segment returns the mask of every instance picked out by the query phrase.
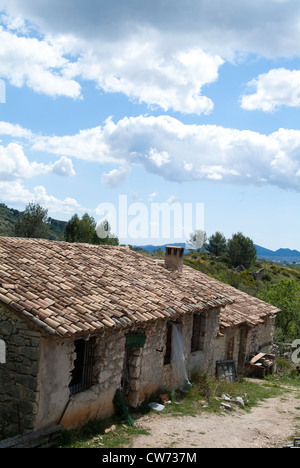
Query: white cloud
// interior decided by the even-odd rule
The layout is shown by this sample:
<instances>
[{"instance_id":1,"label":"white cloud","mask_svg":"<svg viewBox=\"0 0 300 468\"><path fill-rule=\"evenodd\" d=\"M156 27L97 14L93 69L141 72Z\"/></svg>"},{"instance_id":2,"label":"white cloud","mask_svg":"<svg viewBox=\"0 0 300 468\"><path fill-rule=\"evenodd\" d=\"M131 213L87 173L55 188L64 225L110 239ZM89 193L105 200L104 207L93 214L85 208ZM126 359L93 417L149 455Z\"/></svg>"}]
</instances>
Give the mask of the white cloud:
<instances>
[{"instance_id":1,"label":"white cloud","mask_svg":"<svg viewBox=\"0 0 300 468\"><path fill-rule=\"evenodd\" d=\"M300 170L300 131L282 129L270 135L266 135L251 131L243 131L211 125L185 125L178 120L167 116L153 117L140 117L125 118L116 123L109 118L103 126L82 131L73 136L61 137L36 137L35 149L62 154L81 159L102 163L111 162L126 167L138 164L143 166L149 172L154 173L170 181L212 181L245 185L266 183L284 188L292 188L300 191L300 179L298 175ZM122 181L123 170L117 169L105 175L103 181L116 183ZM88 151L84 144L88 144Z\"/></svg>"},{"instance_id":2,"label":"white cloud","mask_svg":"<svg viewBox=\"0 0 300 468\"><path fill-rule=\"evenodd\" d=\"M127 181L129 175L131 171L130 167L129 165L125 165L118 169L114 169L108 173L104 173L103 172L101 182L113 188L117 187Z\"/></svg>"},{"instance_id":3,"label":"white cloud","mask_svg":"<svg viewBox=\"0 0 300 468\"><path fill-rule=\"evenodd\" d=\"M73 157L88 161L93 161L105 163L114 162L121 157L121 152L115 155L112 149L107 147L105 143L105 139L103 135L103 131L109 131L109 122L108 120L103 130L100 126L91 129L81 130L77 135L68 135L60 137L36 137L32 149L39 151L47 151L51 153ZM119 147L118 142L116 142L117 149Z\"/></svg>"},{"instance_id":4,"label":"white cloud","mask_svg":"<svg viewBox=\"0 0 300 468\"><path fill-rule=\"evenodd\" d=\"M51 195L48 195L45 187L41 186L35 187L32 192L26 188L20 180L15 180L13 181L0 181L0 187L1 201L5 203L18 204L25 205L32 202L40 204L49 210L49 214L54 213L61 213L67 215L73 213L81 207L76 200L72 198L67 198L63 200L60 200Z\"/></svg>"},{"instance_id":5,"label":"white cloud","mask_svg":"<svg viewBox=\"0 0 300 468\"><path fill-rule=\"evenodd\" d=\"M300 105L300 70L295 70L291 71L283 68L271 70L267 73L259 75L257 78L249 82L248 86L255 89L254 93L242 96L241 101L242 108L249 110L276 111L280 106L299 107Z\"/></svg>"},{"instance_id":6,"label":"white cloud","mask_svg":"<svg viewBox=\"0 0 300 468\"><path fill-rule=\"evenodd\" d=\"M32 137L32 132L29 130L25 129L20 126L16 124L12 124L8 122L2 121L0 121L0 134L19 138L24 138L30 140Z\"/></svg>"},{"instance_id":7,"label":"white cloud","mask_svg":"<svg viewBox=\"0 0 300 468\"><path fill-rule=\"evenodd\" d=\"M170 162L170 155L165 151L164 151L161 153L158 152L155 148L151 148L148 156L150 161L154 163L157 167L160 167L169 162Z\"/></svg>"},{"instance_id":8,"label":"white cloud","mask_svg":"<svg viewBox=\"0 0 300 468\"><path fill-rule=\"evenodd\" d=\"M10 143L7 147L0 145L0 180L29 179L34 177L53 173L54 174L62 176L71 176L75 175L72 161L68 158L64 157L54 163L44 164L36 162L37 161L30 162L25 154L21 145L16 143Z\"/></svg>"},{"instance_id":9,"label":"white cloud","mask_svg":"<svg viewBox=\"0 0 300 468\"><path fill-rule=\"evenodd\" d=\"M57 175L63 176L66 177L74 176L75 175L75 171L74 169L72 160L64 156L54 163L50 165L51 169L51 172Z\"/></svg>"},{"instance_id":10,"label":"white cloud","mask_svg":"<svg viewBox=\"0 0 300 468\"><path fill-rule=\"evenodd\" d=\"M168 204L171 205L175 203L179 203L180 201L180 200L177 196L173 195L169 197L167 201Z\"/></svg>"},{"instance_id":11,"label":"white cloud","mask_svg":"<svg viewBox=\"0 0 300 468\"><path fill-rule=\"evenodd\" d=\"M150 194L149 193L148 200L149 201L151 202L154 201L155 197L156 199L158 195L158 192L154 192Z\"/></svg>"},{"instance_id":12,"label":"white cloud","mask_svg":"<svg viewBox=\"0 0 300 468\"><path fill-rule=\"evenodd\" d=\"M0 25L0 77L7 80L14 86L18 87L27 86L38 93L43 93L52 97L65 96L75 99L81 97L81 88L78 82L65 76L65 69L68 63L67 59L63 57L62 51L59 44L52 44L45 40L40 40L36 38L21 36L5 30Z\"/></svg>"},{"instance_id":13,"label":"white cloud","mask_svg":"<svg viewBox=\"0 0 300 468\"><path fill-rule=\"evenodd\" d=\"M132 100L152 106L158 106L165 111L172 109L184 113L209 114L214 106L205 86L213 83L218 79L220 68L225 61L241 60L251 53L268 57L299 56L299 37L300 5L297 0L266 0L262 2L228 0L224 8L224 0L202 0L198 2L191 0L158 0L153 8L152 3L133 0L108 2L103 0L78 1L74 6L74 0L51 0L51 2L38 0L0 0L0 7L7 13L2 19L6 29L0 29L0 74L16 86L27 85L36 91L52 96L67 96L75 99L81 97L80 80L93 81L98 88L107 93L122 93ZM16 35L28 29L27 19L39 31L39 39Z\"/></svg>"},{"instance_id":14,"label":"white cloud","mask_svg":"<svg viewBox=\"0 0 300 468\"><path fill-rule=\"evenodd\" d=\"M69 78L94 81L98 87L108 93L120 92L132 99L150 106L159 106L165 111L171 109L185 113L207 114L213 110L213 102L207 97L202 95L202 87L217 80L219 68L224 62L218 55L206 53L201 49L196 48L173 51L164 47L163 40L159 35L150 33L150 40L148 30L146 37L131 37L122 43L122 49L118 43L101 43L101 47L95 46L92 53L83 53L77 61L69 64L68 69Z\"/></svg>"},{"instance_id":15,"label":"white cloud","mask_svg":"<svg viewBox=\"0 0 300 468\"><path fill-rule=\"evenodd\" d=\"M68 197L63 200L60 200L55 197L51 195L48 195L46 189L42 186L38 186L34 188L34 198L35 202L47 207L50 213L55 212L53 213L60 212L66 214L72 213L76 210L80 208L79 204L75 199Z\"/></svg>"},{"instance_id":16,"label":"white cloud","mask_svg":"<svg viewBox=\"0 0 300 468\"><path fill-rule=\"evenodd\" d=\"M38 175L46 174L50 169L46 165L40 164L36 162L30 163L23 151L22 147L18 144L14 143L10 143L7 147L0 146L0 180L14 179L19 178L23 178L27 179Z\"/></svg>"},{"instance_id":17,"label":"white cloud","mask_svg":"<svg viewBox=\"0 0 300 468\"><path fill-rule=\"evenodd\" d=\"M300 6L298 0L266 0L262 2L250 0L227 0L225 7L224 0L156 0L154 7L152 2L133 0L116 0L109 2L105 0L88 0L84 1L60 0L1 0L0 7L15 18L25 18L37 25L45 33L57 36L66 34L85 40L91 45L104 42L117 43L122 47L129 37L140 36L148 32L150 43L153 39L150 33L162 34L166 45L177 48L180 43L192 49L196 44L204 50L210 50L223 57L229 58L237 51L252 52L271 57L299 54L299 26Z\"/></svg>"}]
</instances>

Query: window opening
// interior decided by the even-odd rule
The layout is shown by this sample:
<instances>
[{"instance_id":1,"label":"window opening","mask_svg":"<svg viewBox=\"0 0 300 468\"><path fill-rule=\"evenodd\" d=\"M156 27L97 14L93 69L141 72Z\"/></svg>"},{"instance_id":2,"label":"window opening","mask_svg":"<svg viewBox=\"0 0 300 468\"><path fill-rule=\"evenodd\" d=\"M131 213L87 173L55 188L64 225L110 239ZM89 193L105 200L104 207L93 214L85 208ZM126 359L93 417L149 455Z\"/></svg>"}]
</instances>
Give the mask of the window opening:
<instances>
[{"instance_id":1,"label":"window opening","mask_svg":"<svg viewBox=\"0 0 300 468\"><path fill-rule=\"evenodd\" d=\"M226 359L229 360L233 360L234 352L235 339L236 338L232 337L228 340L227 344L226 355Z\"/></svg>"},{"instance_id":2,"label":"window opening","mask_svg":"<svg viewBox=\"0 0 300 468\"><path fill-rule=\"evenodd\" d=\"M167 325L167 334L166 345L166 349L164 359L164 363L165 365L170 363L171 361L172 340L172 326L171 322L168 322Z\"/></svg>"},{"instance_id":3,"label":"window opening","mask_svg":"<svg viewBox=\"0 0 300 468\"><path fill-rule=\"evenodd\" d=\"M191 352L200 351L198 350L203 351L204 349L204 343L206 331L205 330L206 324L206 320L203 316L196 314L195 313L193 320L193 329L191 343Z\"/></svg>"},{"instance_id":4,"label":"window opening","mask_svg":"<svg viewBox=\"0 0 300 468\"><path fill-rule=\"evenodd\" d=\"M71 394L75 394L83 391L91 387L93 384L94 377L93 372L94 364L95 344L96 340L92 339L88 341L82 339L75 341L75 352L77 356L74 363L74 368L72 372L71 383L70 381L69 387Z\"/></svg>"}]
</instances>

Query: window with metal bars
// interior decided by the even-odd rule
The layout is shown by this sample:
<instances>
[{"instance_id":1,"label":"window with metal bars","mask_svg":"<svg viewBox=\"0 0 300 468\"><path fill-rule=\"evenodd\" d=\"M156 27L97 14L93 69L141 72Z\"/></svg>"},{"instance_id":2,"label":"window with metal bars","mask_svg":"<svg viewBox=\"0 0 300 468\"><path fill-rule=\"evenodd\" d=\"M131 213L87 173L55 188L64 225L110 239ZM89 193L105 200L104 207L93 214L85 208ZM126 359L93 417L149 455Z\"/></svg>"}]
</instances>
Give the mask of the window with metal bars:
<instances>
[{"instance_id":1,"label":"window with metal bars","mask_svg":"<svg viewBox=\"0 0 300 468\"><path fill-rule=\"evenodd\" d=\"M88 389L94 384L94 365L95 347L96 341L94 338L87 341L82 339L75 341L75 348L76 358L74 364L74 368L72 372L71 381L69 385L69 389L71 394L76 394Z\"/></svg>"}]
</instances>

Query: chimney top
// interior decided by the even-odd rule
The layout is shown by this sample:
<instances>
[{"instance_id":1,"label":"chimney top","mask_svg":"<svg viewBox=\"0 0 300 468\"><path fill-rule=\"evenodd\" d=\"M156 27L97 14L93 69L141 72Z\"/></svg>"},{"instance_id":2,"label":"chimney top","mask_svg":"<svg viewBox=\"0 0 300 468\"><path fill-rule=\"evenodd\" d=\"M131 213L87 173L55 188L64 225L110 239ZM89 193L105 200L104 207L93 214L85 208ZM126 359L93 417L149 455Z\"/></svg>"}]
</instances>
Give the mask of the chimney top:
<instances>
[{"instance_id":1,"label":"chimney top","mask_svg":"<svg viewBox=\"0 0 300 468\"><path fill-rule=\"evenodd\" d=\"M182 271L183 265L183 261L184 247L172 246L166 246L165 259L165 267L171 270L176 270L180 272Z\"/></svg>"}]
</instances>

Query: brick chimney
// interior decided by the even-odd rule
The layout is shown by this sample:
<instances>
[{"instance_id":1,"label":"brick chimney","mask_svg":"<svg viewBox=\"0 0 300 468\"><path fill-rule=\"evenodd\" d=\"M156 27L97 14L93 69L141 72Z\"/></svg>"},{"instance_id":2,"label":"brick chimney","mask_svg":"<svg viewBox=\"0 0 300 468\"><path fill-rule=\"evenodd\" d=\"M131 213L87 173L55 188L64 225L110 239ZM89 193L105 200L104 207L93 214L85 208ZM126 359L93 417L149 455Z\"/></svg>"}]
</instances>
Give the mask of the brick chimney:
<instances>
[{"instance_id":1,"label":"brick chimney","mask_svg":"<svg viewBox=\"0 0 300 468\"><path fill-rule=\"evenodd\" d=\"M184 247L168 246L166 247L165 258L165 267L168 269L172 270L176 270L180 272L182 272L183 265L184 251Z\"/></svg>"}]
</instances>

